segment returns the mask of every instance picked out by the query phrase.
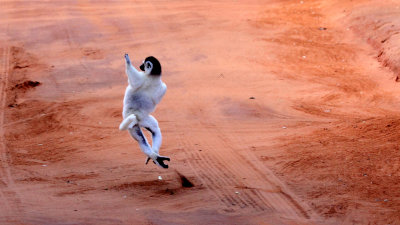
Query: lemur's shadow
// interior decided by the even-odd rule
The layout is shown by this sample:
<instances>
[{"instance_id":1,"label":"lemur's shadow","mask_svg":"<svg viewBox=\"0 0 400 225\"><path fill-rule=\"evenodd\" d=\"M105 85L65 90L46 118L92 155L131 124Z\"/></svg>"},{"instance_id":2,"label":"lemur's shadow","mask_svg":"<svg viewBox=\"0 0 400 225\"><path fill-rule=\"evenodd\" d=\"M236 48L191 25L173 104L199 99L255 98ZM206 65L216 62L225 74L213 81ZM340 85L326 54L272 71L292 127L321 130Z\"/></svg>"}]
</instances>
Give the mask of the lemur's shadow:
<instances>
[{"instance_id":1,"label":"lemur's shadow","mask_svg":"<svg viewBox=\"0 0 400 225\"><path fill-rule=\"evenodd\" d=\"M201 186L196 186L194 182L190 181L195 178L189 179L185 176L175 170L173 178L169 179L162 179L143 181L139 181L123 183L106 189L110 190L123 191L130 193L136 197L141 196L148 198L149 197L157 197L169 195L176 195L193 188L201 188Z\"/></svg>"}]
</instances>

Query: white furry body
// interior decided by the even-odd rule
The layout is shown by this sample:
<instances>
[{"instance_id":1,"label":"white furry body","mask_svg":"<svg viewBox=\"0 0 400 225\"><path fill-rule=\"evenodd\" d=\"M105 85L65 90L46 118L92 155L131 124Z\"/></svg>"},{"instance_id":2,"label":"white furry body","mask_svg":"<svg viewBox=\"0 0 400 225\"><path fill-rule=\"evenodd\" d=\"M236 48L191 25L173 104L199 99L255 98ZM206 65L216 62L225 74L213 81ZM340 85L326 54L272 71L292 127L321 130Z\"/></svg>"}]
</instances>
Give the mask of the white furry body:
<instances>
[{"instance_id":1,"label":"white furry body","mask_svg":"<svg viewBox=\"0 0 400 225\"><path fill-rule=\"evenodd\" d=\"M159 156L159 148L161 147L162 139L161 131L155 118L150 115L154 110L165 94L167 89L166 84L162 82L161 75L151 75L150 73L152 68L147 68L144 72L136 70L131 64L128 56L126 54L126 73L128 77L128 85L126 89L123 104L123 120L120 125L119 130L128 130L133 138L137 140L142 151L158 165L164 168L168 168L160 165L158 160L156 159L167 158ZM148 130L152 133L152 146L149 145L140 128L142 127Z\"/></svg>"},{"instance_id":2,"label":"white furry body","mask_svg":"<svg viewBox=\"0 0 400 225\"><path fill-rule=\"evenodd\" d=\"M140 86L134 85L129 84L126 89L124 98L123 115L125 119L128 115L133 114L136 116L138 121L141 121L154 111L157 105L165 94L167 88L165 84L161 80L159 77L150 77L144 78L144 72L139 72L141 76L142 81ZM151 76L150 74L146 76Z\"/></svg>"}]
</instances>

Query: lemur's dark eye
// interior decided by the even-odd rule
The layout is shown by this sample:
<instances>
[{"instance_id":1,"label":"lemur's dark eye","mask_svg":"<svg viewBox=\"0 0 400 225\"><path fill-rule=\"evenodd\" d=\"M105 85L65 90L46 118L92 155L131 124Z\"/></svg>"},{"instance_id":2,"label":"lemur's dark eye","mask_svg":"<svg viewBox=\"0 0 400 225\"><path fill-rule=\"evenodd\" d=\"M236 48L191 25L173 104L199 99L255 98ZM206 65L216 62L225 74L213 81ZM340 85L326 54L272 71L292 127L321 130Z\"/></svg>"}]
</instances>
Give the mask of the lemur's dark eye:
<instances>
[{"instance_id":1,"label":"lemur's dark eye","mask_svg":"<svg viewBox=\"0 0 400 225\"><path fill-rule=\"evenodd\" d=\"M150 68L151 67L150 63L147 62L146 65L147 68Z\"/></svg>"}]
</instances>

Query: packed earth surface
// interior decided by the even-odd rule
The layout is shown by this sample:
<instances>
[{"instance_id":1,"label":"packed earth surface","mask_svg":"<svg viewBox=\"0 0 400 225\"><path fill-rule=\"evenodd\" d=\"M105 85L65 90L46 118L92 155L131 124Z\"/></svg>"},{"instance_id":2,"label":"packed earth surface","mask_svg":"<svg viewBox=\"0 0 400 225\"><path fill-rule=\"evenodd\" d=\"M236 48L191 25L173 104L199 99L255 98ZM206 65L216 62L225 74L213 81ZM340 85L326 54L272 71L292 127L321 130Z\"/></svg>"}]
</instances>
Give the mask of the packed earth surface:
<instances>
[{"instance_id":1,"label":"packed earth surface","mask_svg":"<svg viewBox=\"0 0 400 225\"><path fill-rule=\"evenodd\" d=\"M0 8L0 224L53 224L57 225L76 224L317 224L400 224L400 1L353 0L189 1L174 0L162 1L89 1L1 0ZM127 52L137 68L145 57L152 55L159 59L163 67L162 79L168 86L167 93L153 114L157 119L163 134L163 144L159 154L172 158L168 169L162 169L151 163L145 165L146 157L128 133L117 130L122 118L122 101L127 81L123 55Z\"/></svg>"}]
</instances>

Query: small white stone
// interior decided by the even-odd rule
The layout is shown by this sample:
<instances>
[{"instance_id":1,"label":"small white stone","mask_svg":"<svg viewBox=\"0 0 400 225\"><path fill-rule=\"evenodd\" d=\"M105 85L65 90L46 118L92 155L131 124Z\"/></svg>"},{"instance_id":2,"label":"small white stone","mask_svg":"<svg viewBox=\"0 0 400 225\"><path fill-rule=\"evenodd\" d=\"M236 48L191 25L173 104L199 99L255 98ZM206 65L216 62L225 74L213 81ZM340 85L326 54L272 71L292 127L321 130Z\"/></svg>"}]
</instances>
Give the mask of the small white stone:
<instances>
[{"instance_id":1,"label":"small white stone","mask_svg":"<svg viewBox=\"0 0 400 225\"><path fill-rule=\"evenodd\" d=\"M44 164L45 165L41 165L44 167L48 166Z\"/></svg>"},{"instance_id":2,"label":"small white stone","mask_svg":"<svg viewBox=\"0 0 400 225\"><path fill-rule=\"evenodd\" d=\"M158 180L162 180L162 177L160 176L158 176Z\"/></svg>"},{"instance_id":3,"label":"small white stone","mask_svg":"<svg viewBox=\"0 0 400 225\"><path fill-rule=\"evenodd\" d=\"M284 126L281 128L285 129L288 127Z\"/></svg>"},{"instance_id":4,"label":"small white stone","mask_svg":"<svg viewBox=\"0 0 400 225\"><path fill-rule=\"evenodd\" d=\"M307 59L306 58L305 54L304 56L302 56L303 59Z\"/></svg>"},{"instance_id":5,"label":"small white stone","mask_svg":"<svg viewBox=\"0 0 400 225\"><path fill-rule=\"evenodd\" d=\"M237 192L236 190L235 194L239 194L238 190Z\"/></svg>"}]
</instances>

